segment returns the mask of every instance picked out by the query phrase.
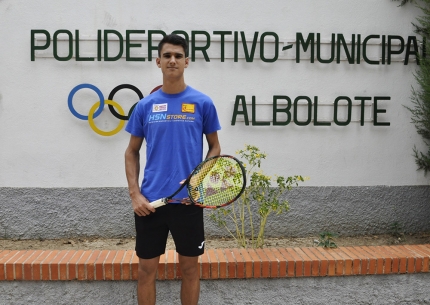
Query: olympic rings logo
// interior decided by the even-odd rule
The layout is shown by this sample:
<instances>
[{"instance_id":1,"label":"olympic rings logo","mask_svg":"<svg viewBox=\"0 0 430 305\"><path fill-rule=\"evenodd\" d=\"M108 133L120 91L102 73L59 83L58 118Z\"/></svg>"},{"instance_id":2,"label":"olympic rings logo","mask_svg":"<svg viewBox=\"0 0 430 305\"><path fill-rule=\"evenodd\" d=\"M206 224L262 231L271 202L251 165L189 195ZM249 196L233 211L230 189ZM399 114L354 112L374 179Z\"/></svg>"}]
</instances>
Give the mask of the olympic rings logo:
<instances>
[{"instance_id":1,"label":"olympic rings logo","mask_svg":"<svg viewBox=\"0 0 430 305\"><path fill-rule=\"evenodd\" d=\"M128 84L121 84L114 88L110 93L106 101L101 91L95 86L91 84L84 83L74 87L69 94L68 99L68 107L72 114L79 119L84 120L88 120L90 127L98 134L104 136L112 136L119 132L124 126L126 120L128 120L134 109L137 104L137 101L131 108L126 116L122 107L118 103L113 100L114 96L119 90L126 89L130 89L136 93L141 101L144 97L141 91L135 86ZM98 95L99 99L90 109L88 115L82 115L76 111L73 105L73 98L76 92L84 88L93 90ZM94 119L102 113L105 105L108 105L109 110L116 118L120 120L119 124L113 130L107 131L102 130L97 127L94 121ZM154 88L151 92L152 93L161 88L161 85Z\"/></svg>"}]
</instances>

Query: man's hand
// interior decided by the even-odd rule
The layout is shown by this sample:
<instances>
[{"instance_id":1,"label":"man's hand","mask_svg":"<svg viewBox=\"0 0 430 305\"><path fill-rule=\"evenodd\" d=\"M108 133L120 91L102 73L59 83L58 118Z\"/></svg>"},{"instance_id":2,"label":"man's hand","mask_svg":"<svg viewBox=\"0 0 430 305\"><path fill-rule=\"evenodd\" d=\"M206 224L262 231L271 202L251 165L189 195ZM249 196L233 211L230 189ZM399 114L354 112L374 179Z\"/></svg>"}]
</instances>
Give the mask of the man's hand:
<instances>
[{"instance_id":1,"label":"man's hand","mask_svg":"<svg viewBox=\"0 0 430 305\"><path fill-rule=\"evenodd\" d=\"M139 194L141 193L137 194L131 198L132 202L132 207L135 213L139 216L146 216L156 211L155 208L150 205L148 200L141 194Z\"/></svg>"}]
</instances>

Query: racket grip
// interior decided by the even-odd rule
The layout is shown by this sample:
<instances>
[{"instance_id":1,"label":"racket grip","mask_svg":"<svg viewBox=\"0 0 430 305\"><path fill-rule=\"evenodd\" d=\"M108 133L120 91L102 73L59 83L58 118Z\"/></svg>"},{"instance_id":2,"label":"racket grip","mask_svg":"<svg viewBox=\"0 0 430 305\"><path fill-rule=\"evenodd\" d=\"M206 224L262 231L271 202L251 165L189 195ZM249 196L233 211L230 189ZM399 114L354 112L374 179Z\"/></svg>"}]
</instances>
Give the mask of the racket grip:
<instances>
[{"instance_id":1,"label":"racket grip","mask_svg":"<svg viewBox=\"0 0 430 305\"><path fill-rule=\"evenodd\" d=\"M166 203L165 198L161 198L163 199L159 199L155 201L150 202L150 203L154 208L158 208L158 207L166 205Z\"/></svg>"}]
</instances>

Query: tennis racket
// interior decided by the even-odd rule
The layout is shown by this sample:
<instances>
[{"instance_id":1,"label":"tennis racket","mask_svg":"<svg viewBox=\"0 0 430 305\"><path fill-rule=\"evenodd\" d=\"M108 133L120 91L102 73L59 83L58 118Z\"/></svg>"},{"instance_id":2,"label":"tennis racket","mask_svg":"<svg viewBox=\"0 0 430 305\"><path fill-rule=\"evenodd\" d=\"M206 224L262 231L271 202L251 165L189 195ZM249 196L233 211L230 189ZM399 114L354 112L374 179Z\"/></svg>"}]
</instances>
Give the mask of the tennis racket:
<instances>
[{"instance_id":1,"label":"tennis racket","mask_svg":"<svg viewBox=\"0 0 430 305\"><path fill-rule=\"evenodd\" d=\"M196 205L205 208L211 208L213 209L226 206L238 199L243 192L246 186L246 172L241 162L232 156L226 155L221 155L206 159L196 167L185 181L171 196L159 199L150 203L155 208L168 204L176 204L180 203L185 204ZM185 187L187 187L189 198L173 198Z\"/></svg>"}]
</instances>

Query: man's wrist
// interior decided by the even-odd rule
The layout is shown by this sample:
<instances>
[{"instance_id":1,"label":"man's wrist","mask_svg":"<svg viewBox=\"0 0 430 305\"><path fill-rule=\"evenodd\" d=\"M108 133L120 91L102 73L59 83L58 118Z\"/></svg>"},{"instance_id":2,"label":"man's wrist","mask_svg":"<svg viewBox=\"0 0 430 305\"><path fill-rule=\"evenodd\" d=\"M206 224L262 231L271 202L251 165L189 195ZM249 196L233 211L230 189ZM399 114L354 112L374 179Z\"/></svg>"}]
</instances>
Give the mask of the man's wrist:
<instances>
[{"instance_id":1,"label":"man's wrist","mask_svg":"<svg viewBox=\"0 0 430 305\"><path fill-rule=\"evenodd\" d=\"M129 195L131 199L132 197L132 199L136 197L137 196L143 196L140 191L141 190L129 190Z\"/></svg>"}]
</instances>

